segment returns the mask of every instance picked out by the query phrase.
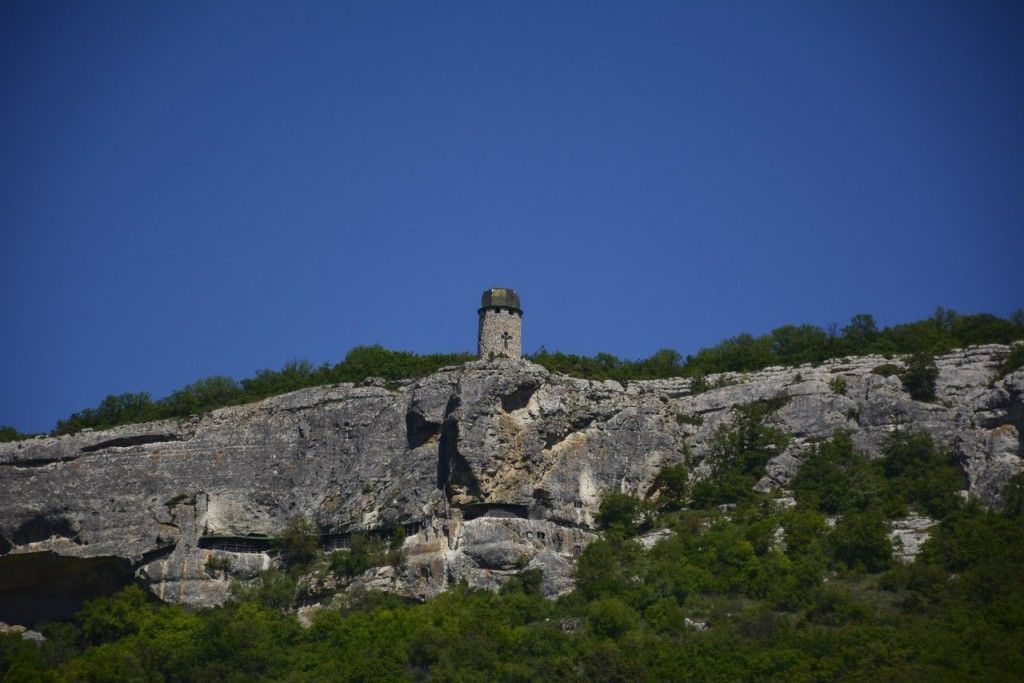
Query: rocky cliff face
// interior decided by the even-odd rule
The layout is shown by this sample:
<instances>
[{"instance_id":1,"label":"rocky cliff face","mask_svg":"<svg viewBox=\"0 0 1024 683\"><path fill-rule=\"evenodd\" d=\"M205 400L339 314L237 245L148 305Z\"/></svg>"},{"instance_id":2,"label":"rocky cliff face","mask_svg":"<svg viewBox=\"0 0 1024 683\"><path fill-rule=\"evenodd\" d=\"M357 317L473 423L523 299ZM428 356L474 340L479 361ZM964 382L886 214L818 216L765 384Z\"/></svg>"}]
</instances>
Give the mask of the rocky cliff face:
<instances>
[{"instance_id":1,"label":"rocky cliff face","mask_svg":"<svg viewBox=\"0 0 1024 683\"><path fill-rule=\"evenodd\" d=\"M953 450L964 471L966 492L986 505L995 504L1006 479L1023 468L1020 433L1024 425L1024 370L997 379L996 367L1009 348L992 345L963 350L938 358L937 401L926 404L912 400L896 378L871 373L879 364L900 362L875 356L845 359L824 364L709 377L712 389L695 394L688 379L620 383L587 381L554 374L526 361L473 362L390 388L382 382L312 388L178 422L166 421L0 445L0 596L31 591L31 558L106 558L131 567L163 599L193 605L216 604L226 596L229 574L208 568L209 556L231 557L231 574L245 578L270 565L262 537L280 532L290 517L305 514L343 543L348 531L407 527L405 566L367 572L360 583L427 597L464 578L472 585L496 586L522 567L542 567L549 595L571 589L573 559L589 541L602 492L611 489L645 495L660 468L688 457L697 477L709 469L704 461L714 431L734 418L730 407L787 393L791 399L771 419L795 439L771 461L760 489L785 488L811 443L842 427L866 451L876 454L884 435L901 424L916 425Z\"/></svg>"}]
</instances>

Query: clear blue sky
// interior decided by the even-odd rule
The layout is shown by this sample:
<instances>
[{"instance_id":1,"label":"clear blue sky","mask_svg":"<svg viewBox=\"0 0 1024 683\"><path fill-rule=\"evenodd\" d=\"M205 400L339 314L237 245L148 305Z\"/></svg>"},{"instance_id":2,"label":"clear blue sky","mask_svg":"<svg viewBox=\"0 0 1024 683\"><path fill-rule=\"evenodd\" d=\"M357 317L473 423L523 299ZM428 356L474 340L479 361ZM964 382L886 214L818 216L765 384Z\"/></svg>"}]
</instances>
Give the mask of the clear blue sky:
<instances>
[{"instance_id":1,"label":"clear blue sky","mask_svg":"<svg viewBox=\"0 0 1024 683\"><path fill-rule=\"evenodd\" d=\"M0 423L37 431L111 393L146 390L156 398L207 374L245 375L296 358L335 362L355 345L376 343L421 352L472 350L480 291L489 286L515 286L524 300L524 348L643 357L665 346L687 353L743 331L762 333L784 323L843 324L853 313L870 312L884 325L929 316L937 304L964 312L1008 313L1024 304L1024 8L1020 2L159 2L6 2L0 3Z\"/></svg>"}]
</instances>

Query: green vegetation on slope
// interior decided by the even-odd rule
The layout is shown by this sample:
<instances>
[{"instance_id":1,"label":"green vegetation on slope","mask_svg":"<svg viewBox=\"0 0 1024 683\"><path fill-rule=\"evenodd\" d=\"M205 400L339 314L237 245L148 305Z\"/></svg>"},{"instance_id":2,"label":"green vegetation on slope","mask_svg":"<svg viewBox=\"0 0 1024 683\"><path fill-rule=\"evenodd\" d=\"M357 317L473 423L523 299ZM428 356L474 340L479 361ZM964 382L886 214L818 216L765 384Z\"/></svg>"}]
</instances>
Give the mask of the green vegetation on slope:
<instances>
[{"instance_id":1,"label":"green vegetation on slope","mask_svg":"<svg viewBox=\"0 0 1024 683\"><path fill-rule=\"evenodd\" d=\"M694 378L697 390L706 386L704 375L723 372L749 372L773 365L796 365L852 355L874 354L914 354L906 371L892 364L892 372L900 374L908 391L919 400L933 399L935 371L930 356L973 344L1004 343L1024 339L1024 308L1005 319L989 314L961 315L941 307L930 319L879 329L871 315L857 314L845 328L827 330L811 325L786 325L759 337L744 333L684 358L676 351L664 348L645 360L625 360L603 352L591 357L541 350L528 358L552 371L589 379L626 381L684 376ZM100 429L127 424L199 414L220 407L245 403L307 387L345 382L359 382L371 376L391 381L419 378L448 365L459 364L476 358L469 353L420 355L410 352L390 351L378 346L354 347L339 364L315 367L306 360L288 362L281 370L261 370L253 377L238 381L226 376L203 378L156 401L146 392L109 395L96 407L83 410L57 422L53 434L70 434L86 428ZM1024 364L1024 351L1016 349L1004 363L1005 373ZM0 442L29 438L12 427L0 428Z\"/></svg>"},{"instance_id":2,"label":"green vegetation on slope","mask_svg":"<svg viewBox=\"0 0 1024 683\"><path fill-rule=\"evenodd\" d=\"M579 559L578 589L554 602L539 595L540 573L523 571L497 595L460 586L420 605L383 594L351 594L345 608L319 611L308 629L280 608L294 607L298 575L320 562L341 574L357 572L388 554L382 545L368 558L316 557L307 523L294 522L278 546L286 568L269 572L223 607L192 613L177 606L156 604L138 586L87 604L73 623L49 624L42 647L13 635L0 636L0 677L7 681L232 680L638 681L829 680L1017 680L1024 669L1024 521L1018 499L1001 514L961 504L950 458L919 432L897 431L878 460L868 460L843 432L820 444L794 483L796 506L787 508L762 495L743 496L731 511L679 507L690 487L684 466L674 466L647 501L608 493L599 512L604 534ZM887 521L911 510L930 513L938 522L917 560L906 567L892 562ZM752 407L746 424L722 437L751 454L778 438L760 419L771 406ZM646 551L635 535L652 527L671 529L672 535ZM826 515L841 515L832 527Z\"/></svg>"},{"instance_id":3,"label":"green vegetation on slope","mask_svg":"<svg viewBox=\"0 0 1024 683\"><path fill-rule=\"evenodd\" d=\"M530 359L552 370L583 378L627 380L663 378L677 376L702 377L708 374L726 372L750 372L774 365L798 365L847 356L873 354L917 354L929 356L976 344L999 343L1005 344L1024 338L1024 308L1005 319L989 314L962 315L940 307L930 319L879 329L872 315L858 314L842 329L825 329L812 325L786 325L760 336L741 334L685 358L672 349L663 349L647 359L636 361L623 360L603 353L590 357L540 351Z\"/></svg>"},{"instance_id":4,"label":"green vegetation on slope","mask_svg":"<svg viewBox=\"0 0 1024 683\"><path fill-rule=\"evenodd\" d=\"M378 346L353 348L340 363L330 366L325 364L315 368L306 360L289 362L280 371L260 370L254 377L236 381L229 377L217 376L201 379L159 400L154 400L145 392L107 396L96 408L86 409L58 422L54 434L68 434L87 428L106 428L118 425L194 415L225 406L246 403L307 387L345 382L359 382L371 376L391 381L426 376L445 366L460 364L474 358L468 354L438 354L420 355L408 352L391 351Z\"/></svg>"}]
</instances>

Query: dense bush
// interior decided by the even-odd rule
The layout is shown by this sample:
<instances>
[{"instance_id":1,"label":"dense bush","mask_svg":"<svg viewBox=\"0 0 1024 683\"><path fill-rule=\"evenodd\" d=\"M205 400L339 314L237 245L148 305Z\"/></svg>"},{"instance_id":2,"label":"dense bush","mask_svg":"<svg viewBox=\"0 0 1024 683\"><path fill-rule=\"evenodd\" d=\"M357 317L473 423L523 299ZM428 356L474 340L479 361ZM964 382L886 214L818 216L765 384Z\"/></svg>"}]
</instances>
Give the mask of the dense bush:
<instances>
[{"instance_id":1,"label":"dense bush","mask_svg":"<svg viewBox=\"0 0 1024 683\"><path fill-rule=\"evenodd\" d=\"M646 503L635 497L627 494L615 491L606 491L602 498L596 518L598 525L603 529L608 530L613 529L622 534L631 535L649 528L651 517L650 510Z\"/></svg>"},{"instance_id":2,"label":"dense bush","mask_svg":"<svg viewBox=\"0 0 1024 683\"><path fill-rule=\"evenodd\" d=\"M379 346L353 348L341 362L333 366L324 365L315 368L307 361L290 361L280 370L259 370L254 377L236 381L230 377L215 376L199 380L159 400L154 400L145 392L110 395L95 408L88 408L58 422L54 434L69 434L85 428L101 429L122 424L183 417L225 406L250 402L307 387L342 382L359 382L369 377L380 377L390 381L425 376L447 365L453 365L473 359L469 354L440 354L420 355L408 352L389 351Z\"/></svg>"},{"instance_id":3,"label":"dense bush","mask_svg":"<svg viewBox=\"0 0 1024 683\"><path fill-rule=\"evenodd\" d=\"M791 484L795 496L802 506L831 515L862 512L880 501L885 486L882 476L863 453L855 449L849 433L841 431L826 441L813 446Z\"/></svg>"},{"instance_id":4,"label":"dense bush","mask_svg":"<svg viewBox=\"0 0 1024 683\"><path fill-rule=\"evenodd\" d=\"M42 627L48 639L41 647L12 634L0 636L0 677L4 680L563 680L1017 680L1024 664L1024 518L960 508L947 516L914 564L883 570L889 563L882 508L845 514L831 533L820 514L799 506L783 512L754 500L727 516L715 511L681 510L660 519L676 533L649 550L622 538L596 540L579 559L578 590L554 602L539 596L540 574L535 569L515 575L498 595L461 586L418 605L384 594L350 595L347 608L320 610L306 629L279 608L293 605L293 586L279 570L264 573L254 590L220 608L195 612L153 602L137 586L88 604L73 622ZM784 529L784 541L772 541L777 528ZM897 457L897 471L911 460Z\"/></svg>"},{"instance_id":5,"label":"dense bush","mask_svg":"<svg viewBox=\"0 0 1024 683\"><path fill-rule=\"evenodd\" d=\"M275 540L275 546L286 566L305 566L318 556L320 549L320 532L317 526L308 518L301 516L297 516L290 519L285 529Z\"/></svg>"},{"instance_id":6,"label":"dense bush","mask_svg":"<svg viewBox=\"0 0 1024 683\"><path fill-rule=\"evenodd\" d=\"M772 365L793 365L867 353L933 355L972 344L1005 343L1024 339L1024 311L1018 310L1006 320L990 314L964 315L940 308L930 319L879 329L872 316L858 313L842 330L826 330L810 325L785 325L759 337L743 333L684 358L674 349L661 349L645 360L625 360L604 352L591 357L540 350L528 358L550 370L590 379L623 381L675 377L690 377L694 394L710 388L705 376L713 373L754 371ZM425 376L444 366L470 361L475 357L467 353L421 355L407 352L389 351L378 345L354 347L339 364L315 367L305 360L288 362L281 370L260 370L252 377L236 381L229 377L217 376L199 380L157 401L144 392L108 396L95 408L88 408L57 422L54 434L69 434L85 428L105 428L121 424L187 416L219 407L249 402L307 387L342 382L360 382L369 377L380 377L391 382ZM904 378L910 392L928 397L929 371L927 363ZM1003 367L1012 369L1024 362L1024 347L1020 347L1007 358ZM887 364L875 369L882 374L900 374L899 365ZM0 431L0 441L28 437L15 431ZM841 394L839 383L833 388Z\"/></svg>"},{"instance_id":7,"label":"dense bush","mask_svg":"<svg viewBox=\"0 0 1024 683\"><path fill-rule=\"evenodd\" d=\"M1023 367L1024 367L1024 343L1014 347L1011 351L1002 361L998 369L997 376L1002 377Z\"/></svg>"},{"instance_id":8,"label":"dense bush","mask_svg":"<svg viewBox=\"0 0 1024 683\"><path fill-rule=\"evenodd\" d=\"M938 375L938 370L932 357L928 354L921 352L916 352L910 359L905 370L900 375L904 387L910 394L913 399L921 401L931 401L935 399L935 385Z\"/></svg>"},{"instance_id":9,"label":"dense bush","mask_svg":"<svg viewBox=\"0 0 1024 683\"><path fill-rule=\"evenodd\" d=\"M882 447L883 458L872 461L855 448L848 433L840 431L831 438L812 447L804 464L791 482L795 497L802 506L832 515L845 515L879 509L889 515L901 515L911 510L939 519L958 509L962 502L957 492L963 487L962 477L950 454L937 448L928 433L902 427L888 435Z\"/></svg>"},{"instance_id":10,"label":"dense bush","mask_svg":"<svg viewBox=\"0 0 1024 683\"><path fill-rule=\"evenodd\" d=\"M0 443L25 439L34 435L28 434L24 434L20 432L15 428L10 426L0 426Z\"/></svg>"},{"instance_id":11,"label":"dense bush","mask_svg":"<svg viewBox=\"0 0 1024 683\"><path fill-rule=\"evenodd\" d=\"M753 495L752 488L765 472L765 465L771 457L782 452L789 441L789 436L779 429L765 424L764 420L790 400L786 394L780 394L774 398L734 407L736 417L732 426L719 428L713 437L708 459L712 469L711 475L696 482L692 487L692 501L694 506L702 508L725 504L735 504L750 499Z\"/></svg>"},{"instance_id":12,"label":"dense bush","mask_svg":"<svg viewBox=\"0 0 1024 683\"><path fill-rule=\"evenodd\" d=\"M886 495L891 508L898 510L906 505L934 518L944 517L959 507L961 500L957 493L964 485L961 471L955 464L952 454L938 449L929 435L925 432L909 429L898 429L888 436L883 446L884 458L878 462L887 480Z\"/></svg>"},{"instance_id":13,"label":"dense bush","mask_svg":"<svg viewBox=\"0 0 1024 683\"><path fill-rule=\"evenodd\" d=\"M368 536L364 534L357 533L350 536L350 547L345 550L338 550L331 553L329 557L329 563L332 570L337 576L346 577L353 577L361 574L371 567L387 565L398 566L402 561L401 549L405 534L396 534L389 543L380 538Z\"/></svg>"},{"instance_id":14,"label":"dense bush","mask_svg":"<svg viewBox=\"0 0 1024 683\"><path fill-rule=\"evenodd\" d=\"M836 560L847 568L872 572L876 572L888 567L891 561L892 547L888 534L889 528L883 515L879 511L852 515L847 515L840 518L829 538L829 542Z\"/></svg>"},{"instance_id":15,"label":"dense bush","mask_svg":"<svg viewBox=\"0 0 1024 683\"><path fill-rule=\"evenodd\" d=\"M657 476L651 488L651 496L656 498L655 504L660 511L670 511L679 510L686 506L689 499L689 471L683 462L663 467Z\"/></svg>"}]
</instances>

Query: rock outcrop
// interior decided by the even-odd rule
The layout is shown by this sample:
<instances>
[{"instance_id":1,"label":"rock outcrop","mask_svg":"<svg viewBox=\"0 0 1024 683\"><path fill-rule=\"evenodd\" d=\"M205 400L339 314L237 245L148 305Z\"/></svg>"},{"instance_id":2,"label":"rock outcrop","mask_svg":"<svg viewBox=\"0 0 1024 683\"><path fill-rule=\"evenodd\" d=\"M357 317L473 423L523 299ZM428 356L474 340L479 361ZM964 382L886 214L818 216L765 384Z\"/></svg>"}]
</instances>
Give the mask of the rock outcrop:
<instances>
[{"instance_id":1,"label":"rock outcrop","mask_svg":"<svg viewBox=\"0 0 1024 683\"><path fill-rule=\"evenodd\" d=\"M304 514L337 539L354 530L407 529L405 567L366 578L371 584L416 596L433 595L454 580L492 588L523 568L543 568L548 595L571 589L573 559L590 540L602 492L610 489L645 495L661 468L686 458L697 477L709 470L704 460L715 431L735 417L731 407L786 393L791 399L770 418L793 436L791 444L771 461L759 489L783 488L799 467L810 443L846 428L860 448L876 454L885 435L901 425L915 425L953 451L964 472L966 495L994 506L1008 477L1022 470L1021 430L1024 426L1024 370L996 378L996 368L1009 347L988 344L938 357L937 400L925 404L911 399L897 378L873 374L873 368L900 360L871 356L706 378L713 389L694 394L690 379L600 383L557 375L527 361L479 361L444 369L417 382L347 384L307 389L181 421L164 421L0 445L0 594L5 561L27 553L53 553L64 558L114 558L128 562L162 599L193 605L213 605L225 599L229 575L250 576L269 565L264 538L280 532L291 517ZM230 556L231 572L210 568L209 557Z\"/></svg>"}]
</instances>

